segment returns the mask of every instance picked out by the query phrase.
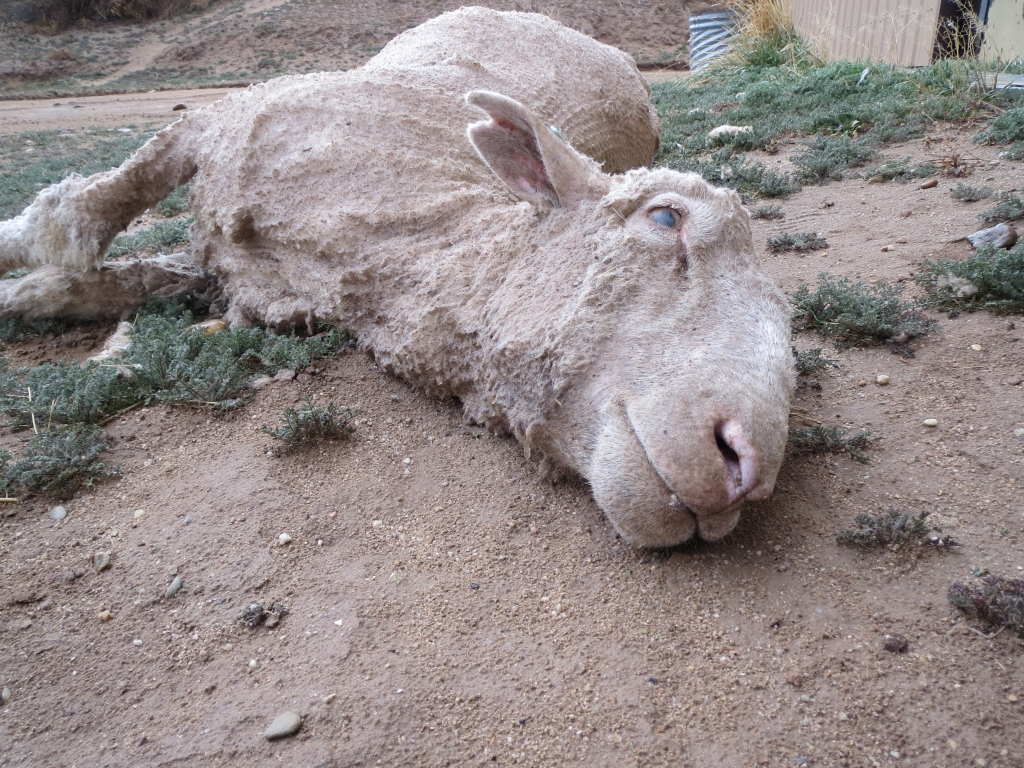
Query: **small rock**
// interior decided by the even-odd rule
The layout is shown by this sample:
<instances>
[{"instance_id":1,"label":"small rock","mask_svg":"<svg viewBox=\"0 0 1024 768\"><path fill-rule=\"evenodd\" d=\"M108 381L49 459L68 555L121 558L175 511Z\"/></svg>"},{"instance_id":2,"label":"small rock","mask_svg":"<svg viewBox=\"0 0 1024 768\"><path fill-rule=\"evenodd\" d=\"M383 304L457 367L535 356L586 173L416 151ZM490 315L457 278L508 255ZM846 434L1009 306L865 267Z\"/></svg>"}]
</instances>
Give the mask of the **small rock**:
<instances>
[{"instance_id":1,"label":"small rock","mask_svg":"<svg viewBox=\"0 0 1024 768\"><path fill-rule=\"evenodd\" d=\"M273 383L275 379L269 376L262 376L251 382L250 387L254 390L258 391Z\"/></svg>"},{"instance_id":2,"label":"small rock","mask_svg":"<svg viewBox=\"0 0 1024 768\"><path fill-rule=\"evenodd\" d=\"M972 344L970 348L974 351L982 351L982 346L978 344Z\"/></svg>"},{"instance_id":3,"label":"small rock","mask_svg":"<svg viewBox=\"0 0 1024 768\"><path fill-rule=\"evenodd\" d=\"M880 386L884 386L888 385L890 381L890 376L882 374L876 377L876 384Z\"/></svg>"},{"instance_id":4,"label":"small rock","mask_svg":"<svg viewBox=\"0 0 1024 768\"><path fill-rule=\"evenodd\" d=\"M885 245L879 250L882 252L889 252L895 250L895 247L891 245Z\"/></svg>"},{"instance_id":5,"label":"small rock","mask_svg":"<svg viewBox=\"0 0 1024 768\"><path fill-rule=\"evenodd\" d=\"M299 373L296 377L296 382L300 384L307 384L313 381L313 377L311 375L304 373Z\"/></svg>"},{"instance_id":6,"label":"small rock","mask_svg":"<svg viewBox=\"0 0 1024 768\"><path fill-rule=\"evenodd\" d=\"M298 715L290 711L286 711L275 718L264 734L264 738L268 740L274 740L290 736L296 733L301 728L302 720Z\"/></svg>"},{"instance_id":7,"label":"small rock","mask_svg":"<svg viewBox=\"0 0 1024 768\"><path fill-rule=\"evenodd\" d=\"M884 183L886 180L884 176L880 174L868 178L867 184L877 184Z\"/></svg>"},{"instance_id":8,"label":"small rock","mask_svg":"<svg viewBox=\"0 0 1024 768\"><path fill-rule=\"evenodd\" d=\"M220 648L224 651L228 652L232 651L234 647L232 643L226 643Z\"/></svg>"},{"instance_id":9,"label":"small rock","mask_svg":"<svg viewBox=\"0 0 1024 768\"><path fill-rule=\"evenodd\" d=\"M297 373L293 370L287 369L280 369L273 378L277 381L284 382L289 382L295 379Z\"/></svg>"},{"instance_id":10,"label":"small rock","mask_svg":"<svg viewBox=\"0 0 1024 768\"><path fill-rule=\"evenodd\" d=\"M172 111L178 111L187 110L187 105L183 103L178 103L172 107Z\"/></svg>"},{"instance_id":11,"label":"small rock","mask_svg":"<svg viewBox=\"0 0 1024 768\"><path fill-rule=\"evenodd\" d=\"M885 635L883 647L890 652L900 654L905 653L909 647L909 642L907 638L901 635L889 635Z\"/></svg>"},{"instance_id":12,"label":"small rock","mask_svg":"<svg viewBox=\"0 0 1024 768\"><path fill-rule=\"evenodd\" d=\"M712 129L708 134L708 139L715 139L721 136L726 135L734 137L740 134L749 133L753 131L753 126L736 126L725 124Z\"/></svg>"},{"instance_id":13,"label":"small rock","mask_svg":"<svg viewBox=\"0 0 1024 768\"><path fill-rule=\"evenodd\" d=\"M322 701L326 704L332 702L336 697L336 693L331 693L324 697L323 697Z\"/></svg>"},{"instance_id":14,"label":"small rock","mask_svg":"<svg viewBox=\"0 0 1024 768\"><path fill-rule=\"evenodd\" d=\"M938 420L934 418L928 418L923 421L923 425L926 427L938 427Z\"/></svg>"},{"instance_id":15,"label":"small rock","mask_svg":"<svg viewBox=\"0 0 1024 768\"><path fill-rule=\"evenodd\" d=\"M11 698L12 694L9 688L4 687L0 695L0 704L6 704Z\"/></svg>"},{"instance_id":16,"label":"small rock","mask_svg":"<svg viewBox=\"0 0 1024 768\"><path fill-rule=\"evenodd\" d=\"M479 588L479 584L474 582L470 584L470 588L473 590L478 590Z\"/></svg>"},{"instance_id":17,"label":"small rock","mask_svg":"<svg viewBox=\"0 0 1024 768\"><path fill-rule=\"evenodd\" d=\"M977 231L967 236L972 248L976 249L985 244L991 244L997 248L1010 248L1018 241L1018 233L1011 224L1001 223L992 227Z\"/></svg>"},{"instance_id":18,"label":"small rock","mask_svg":"<svg viewBox=\"0 0 1024 768\"><path fill-rule=\"evenodd\" d=\"M905 210L901 212L900 217L903 218L907 218L911 216L913 211L909 210Z\"/></svg>"},{"instance_id":19,"label":"small rock","mask_svg":"<svg viewBox=\"0 0 1024 768\"><path fill-rule=\"evenodd\" d=\"M141 509L139 509L135 511L133 516L135 520L138 520L145 516L145 510Z\"/></svg>"},{"instance_id":20,"label":"small rock","mask_svg":"<svg viewBox=\"0 0 1024 768\"><path fill-rule=\"evenodd\" d=\"M786 674L786 682L795 687L801 687L804 679L803 675L799 672L795 671L791 671Z\"/></svg>"},{"instance_id":21,"label":"small rock","mask_svg":"<svg viewBox=\"0 0 1024 768\"><path fill-rule=\"evenodd\" d=\"M284 546L292 542L292 538L289 534L285 533L281 533L278 538L277 542L279 546Z\"/></svg>"},{"instance_id":22,"label":"small rock","mask_svg":"<svg viewBox=\"0 0 1024 768\"><path fill-rule=\"evenodd\" d=\"M372 528L380 530L383 526L383 521L381 520L373 520L372 523Z\"/></svg>"},{"instance_id":23,"label":"small rock","mask_svg":"<svg viewBox=\"0 0 1024 768\"><path fill-rule=\"evenodd\" d=\"M186 516L184 519L184 524L188 525L192 522L192 518L190 516Z\"/></svg>"},{"instance_id":24,"label":"small rock","mask_svg":"<svg viewBox=\"0 0 1024 768\"><path fill-rule=\"evenodd\" d=\"M919 188L923 190L926 189L930 189L934 188L938 186L938 179L931 179L926 181L919 185Z\"/></svg>"},{"instance_id":25,"label":"small rock","mask_svg":"<svg viewBox=\"0 0 1024 768\"><path fill-rule=\"evenodd\" d=\"M50 511L50 515L51 519L56 520L64 520L67 516L67 509L63 506L54 506Z\"/></svg>"},{"instance_id":26,"label":"small rock","mask_svg":"<svg viewBox=\"0 0 1024 768\"><path fill-rule=\"evenodd\" d=\"M1011 703L1017 703L1019 699L1018 696L1014 695L1015 694L1010 694L1007 698L1008 702Z\"/></svg>"},{"instance_id":27,"label":"small rock","mask_svg":"<svg viewBox=\"0 0 1024 768\"><path fill-rule=\"evenodd\" d=\"M102 622L109 622L112 618L112 613L108 610L103 610L98 615L98 619Z\"/></svg>"},{"instance_id":28,"label":"small rock","mask_svg":"<svg viewBox=\"0 0 1024 768\"><path fill-rule=\"evenodd\" d=\"M141 646L144 642L140 639L134 639L133 641L133 645L136 646Z\"/></svg>"},{"instance_id":29,"label":"small rock","mask_svg":"<svg viewBox=\"0 0 1024 768\"><path fill-rule=\"evenodd\" d=\"M97 573L101 572L109 567L111 559L109 552L95 552L93 559L93 566Z\"/></svg>"},{"instance_id":30,"label":"small rock","mask_svg":"<svg viewBox=\"0 0 1024 768\"><path fill-rule=\"evenodd\" d=\"M184 584L180 576L175 576L165 593L166 598L170 598L177 594Z\"/></svg>"},{"instance_id":31,"label":"small rock","mask_svg":"<svg viewBox=\"0 0 1024 768\"><path fill-rule=\"evenodd\" d=\"M258 663L256 659L251 659L249 663L248 662L248 667L251 669L255 669L258 665Z\"/></svg>"},{"instance_id":32,"label":"small rock","mask_svg":"<svg viewBox=\"0 0 1024 768\"><path fill-rule=\"evenodd\" d=\"M1024 428L1017 428L1019 429L1015 429L1013 433L1015 437L1022 439L1024 439Z\"/></svg>"},{"instance_id":33,"label":"small rock","mask_svg":"<svg viewBox=\"0 0 1024 768\"><path fill-rule=\"evenodd\" d=\"M907 244L908 242L907 238L903 237L899 237L894 241L898 244Z\"/></svg>"}]
</instances>

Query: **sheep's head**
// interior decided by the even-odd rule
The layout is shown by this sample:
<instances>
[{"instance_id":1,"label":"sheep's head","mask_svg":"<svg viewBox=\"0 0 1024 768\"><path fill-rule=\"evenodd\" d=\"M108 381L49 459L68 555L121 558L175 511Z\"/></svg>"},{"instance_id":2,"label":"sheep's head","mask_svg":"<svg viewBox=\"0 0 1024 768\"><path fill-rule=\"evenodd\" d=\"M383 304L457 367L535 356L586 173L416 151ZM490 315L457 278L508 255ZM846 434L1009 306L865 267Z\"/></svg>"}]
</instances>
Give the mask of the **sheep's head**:
<instances>
[{"instance_id":1,"label":"sheep's head","mask_svg":"<svg viewBox=\"0 0 1024 768\"><path fill-rule=\"evenodd\" d=\"M747 214L735 192L712 188L696 175L642 168L619 176L607 176L517 103L495 94L474 92L467 99L492 117L469 128L470 139L493 171L519 196L550 212L542 236L573 291L549 311L546 353L550 354L555 404L538 423L512 426L528 449L532 443L589 480L595 498L620 533L636 546L671 546L697 535L712 541L734 529L744 502L766 499L771 492L784 454L793 374L786 300L756 264ZM534 305L524 312L544 312Z\"/></svg>"}]
</instances>

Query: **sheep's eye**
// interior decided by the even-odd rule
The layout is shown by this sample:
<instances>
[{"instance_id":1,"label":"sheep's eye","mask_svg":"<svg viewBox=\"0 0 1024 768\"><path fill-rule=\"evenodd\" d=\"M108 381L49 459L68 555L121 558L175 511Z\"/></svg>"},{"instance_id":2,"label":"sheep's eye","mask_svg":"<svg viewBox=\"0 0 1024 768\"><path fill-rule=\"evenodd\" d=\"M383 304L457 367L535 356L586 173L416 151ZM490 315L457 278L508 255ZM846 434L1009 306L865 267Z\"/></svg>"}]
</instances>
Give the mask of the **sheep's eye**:
<instances>
[{"instance_id":1,"label":"sheep's eye","mask_svg":"<svg viewBox=\"0 0 1024 768\"><path fill-rule=\"evenodd\" d=\"M660 226L670 228L674 228L678 226L681 220L680 213L670 208L656 208L650 214L650 218L652 222Z\"/></svg>"}]
</instances>

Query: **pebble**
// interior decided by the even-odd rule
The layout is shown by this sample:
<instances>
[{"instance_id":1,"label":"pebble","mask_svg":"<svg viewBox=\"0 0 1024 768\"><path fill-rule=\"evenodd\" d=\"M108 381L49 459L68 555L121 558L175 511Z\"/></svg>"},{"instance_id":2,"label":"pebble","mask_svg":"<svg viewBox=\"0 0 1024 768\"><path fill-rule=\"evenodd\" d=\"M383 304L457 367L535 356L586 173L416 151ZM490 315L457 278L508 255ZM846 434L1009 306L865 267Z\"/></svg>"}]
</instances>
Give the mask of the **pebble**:
<instances>
[{"instance_id":1,"label":"pebble","mask_svg":"<svg viewBox=\"0 0 1024 768\"><path fill-rule=\"evenodd\" d=\"M938 427L938 420L934 418L928 418L923 421L923 425L926 427Z\"/></svg>"},{"instance_id":2,"label":"pebble","mask_svg":"<svg viewBox=\"0 0 1024 768\"><path fill-rule=\"evenodd\" d=\"M278 538L278 546L284 546L292 542L292 538L289 534L285 533L281 533Z\"/></svg>"},{"instance_id":3,"label":"pebble","mask_svg":"<svg viewBox=\"0 0 1024 768\"><path fill-rule=\"evenodd\" d=\"M880 386L885 386L889 384L890 380L889 376L884 374L876 376L876 383Z\"/></svg>"},{"instance_id":4,"label":"pebble","mask_svg":"<svg viewBox=\"0 0 1024 768\"><path fill-rule=\"evenodd\" d=\"M972 344L970 348L974 351L982 351L983 347L981 345L977 344Z\"/></svg>"},{"instance_id":5,"label":"pebble","mask_svg":"<svg viewBox=\"0 0 1024 768\"><path fill-rule=\"evenodd\" d=\"M259 391L274 382L274 378L267 376L262 376L251 382L250 387L254 390Z\"/></svg>"},{"instance_id":6,"label":"pebble","mask_svg":"<svg viewBox=\"0 0 1024 768\"><path fill-rule=\"evenodd\" d=\"M175 576L165 593L166 598L170 598L177 594L183 585L183 582L180 576Z\"/></svg>"},{"instance_id":7,"label":"pebble","mask_svg":"<svg viewBox=\"0 0 1024 768\"><path fill-rule=\"evenodd\" d=\"M108 610L103 610L98 615L98 619L102 622L109 622L112 618L112 613Z\"/></svg>"},{"instance_id":8,"label":"pebble","mask_svg":"<svg viewBox=\"0 0 1024 768\"><path fill-rule=\"evenodd\" d=\"M109 567L110 563L110 553L106 552L95 552L93 559L93 565L97 573L102 571Z\"/></svg>"},{"instance_id":9,"label":"pebble","mask_svg":"<svg viewBox=\"0 0 1024 768\"><path fill-rule=\"evenodd\" d=\"M192 518L190 516L186 516L184 519L184 524L188 525L192 522Z\"/></svg>"},{"instance_id":10,"label":"pebble","mask_svg":"<svg viewBox=\"0 0 1024 768\"><path fill-rule=\"evenodd\" d=\"M1019 428L1014 430L1014 435L1019 438L1024 438L1024 428Z\"/></svg>"},{"instance_id":11,"label":"pebble","mask_svg":"<svg viewBox=\"0 0 1024 768\"><path fill-rule=\"evenodd\" d=\"M898 634L892 635L886 634L884 640L884 649L892 653L903 654L909 649L909 642L906 637Z\"/></svg>"},{"instance_id":12,"label":"pebble","mask_svg":"<svg viewBox=\"0 0 1024 768\"><path fill-rule=\"evenodd\" d=\"M140 519L145 515L145 511L143 509L139 509L135 511L133 516L135 520L139 520Z\"/></svg>"},{"instance_id":13,"label":"pebble","mask_svg":"<svg viewBox=\"0 0 1024 768\"><path fill-rule=\"evenodd\" d=\"M882 252L889 252L895 250L895 247L891 245L885 245L879 250Z\"/></svg>"},{"instance_id":14,"label":"pebble","mask_svg":"<svg viewBox=\"0 0 1024 768\"><path fill-rule=\"evenodd\" d=\"M274 377L275 381L285 382L289 382L295 379L297 373L293 370L287 369L280 369Z\"/></svg>"},{"instance_id":15,"label":"pebble","mask_svg":"<svg viewBox=\"0 0 1024 768\"><path fill-rule=\"evenodd\" d=\"M934 179L929 180L924 182L918 187L921 189L930 189L934 188L938 186L938 180Z\"/></svg>"},{"instance_id":16,"label":"pebble","mask_svg":"<svg viewBox=\"0 0 1024 768\"><path fill-rule=\"evenodd\" d=\"M9 688L5 687L0 694L0 704L6 704L10 699L12 694Z\"/></svg>"},{"instance_id":17,"label":"pebble","mask_svg":"<svg viewBox=\"0 0 1024 768\"><path fill-rule=\"evenodd\" d=\"M907 244L908 242L907 238L903 237L899 237L894 241L898 244Z\"/></svg>"},{"instance_id":18,"label":"pebble","mask_svg":"<svg viewBox=\"0 0 1024 768\"><path fill-rule=\"evenodd\" d=\"M178 111L187 110L187 105L183 103L178 103L172 107L172 111Z\"/></svg>"},{"instance_id":19,"label":"pebble","mask_svg":"<svg viewBox=\"0 0 1024 768\"><path fill-rule=\"evenodd\" d=\"M324 697L323 697L322 701L326 704L331 702L336 698L336 694L335 693L331 693Z\"/></svg>"},{"instance_id":20,"label":"pebble","mask_svg":"<svg viewBox=\"0 0 1024 768\"><path fill-rule=\"evenodd\" d=\"M268 740L274 740L290 736L296 733L301 728L302 722L301 717L290 711L286 711L276 717L264 733L264 737Z\"/></svg>"},{"instance_id":21,"label":"pebble","mask_svg":"<svg viewBox=\"0 0 1024 768\"><path fill-rule=\"evenodd\" d=\"M381 529L383 526L383 521L381 520L373 520L372 523L372 527L375 529Z\"/></svg>"},{"instance_id":22,"label":"pebble","mask_svg":"<svg viewBox=\"0 0 1024 768\"><path fill-rule=\"evenodd\" d=\"M54 506L50 511L50 517L54 520L64 520L67 516L67 511L65 507L61 506Z\"/></svg>"}]
</instances>

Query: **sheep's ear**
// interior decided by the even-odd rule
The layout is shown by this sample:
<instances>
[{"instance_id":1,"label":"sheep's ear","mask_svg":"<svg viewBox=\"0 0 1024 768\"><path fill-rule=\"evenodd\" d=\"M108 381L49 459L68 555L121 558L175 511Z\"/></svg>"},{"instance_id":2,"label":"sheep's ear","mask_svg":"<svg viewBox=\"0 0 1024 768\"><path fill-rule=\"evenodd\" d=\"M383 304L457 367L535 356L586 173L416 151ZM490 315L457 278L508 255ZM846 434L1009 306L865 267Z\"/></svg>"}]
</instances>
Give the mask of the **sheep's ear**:
<instances>
[{"instance_id":1,"label":"sheep's ear","mask_svg":"<svg viewBox=\"0 0 1024 768\"><path fill-rule=\"evenodd\" d=\"M543 127L527 109L517 102L500 94L484 91L473 91L466 95L467 102L485 111L491 119L471 124L468 128L469 140L492 171L520 197L537 205L549 205L557 207L573 207L583 200L599 198L602 193L602 175L596 163L575 150L554 130Z\"/></svg>"}]
</instances>

